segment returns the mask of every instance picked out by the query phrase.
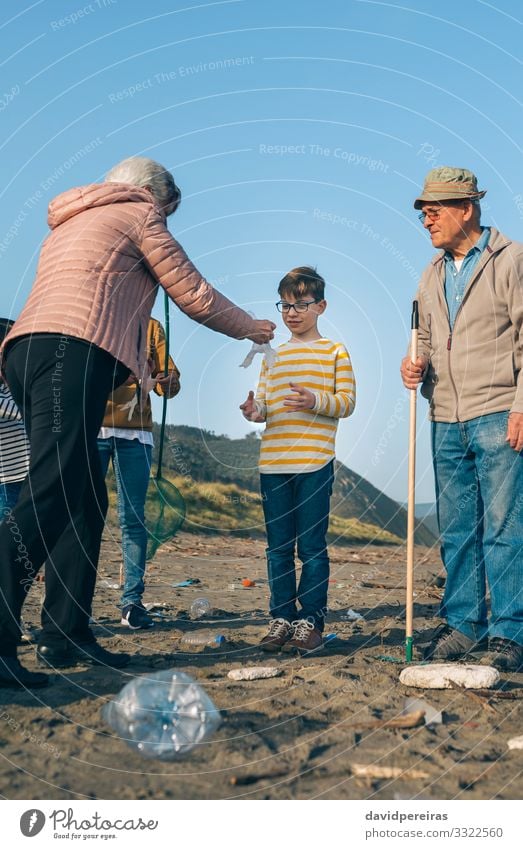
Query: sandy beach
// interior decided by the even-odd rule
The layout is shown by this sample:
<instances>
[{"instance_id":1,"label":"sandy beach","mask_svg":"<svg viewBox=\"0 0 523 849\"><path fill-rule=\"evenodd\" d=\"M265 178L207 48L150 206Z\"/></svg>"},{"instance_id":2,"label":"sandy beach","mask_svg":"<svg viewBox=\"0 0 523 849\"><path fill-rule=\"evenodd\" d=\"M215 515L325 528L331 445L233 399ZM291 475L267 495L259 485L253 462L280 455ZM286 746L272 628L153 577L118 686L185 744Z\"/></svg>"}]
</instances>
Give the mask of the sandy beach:
<instances>
[{"instance_id":1,"label":"sandy beach","mask_svg":"<svg viewBox=\"0 0 523 849\"><path fill-rule=\"evenodd\" d=\"M53 685L34 694L12 690L0 690L0 742L2 757L2 795L8 799L465 799L521 799L523 753L507 750L508 739L521 734L523 675L502 675L501 686L490 698L461 690L415 690L398 683L403 664L376 659L381 655L403 658L405 547L331 547L330 611L326 631L337 635L320 653L306 658L280 654L268 659L256 646L266 629L268 593L263 541L182 533L171 543L160 549L149 569L145 601L165 605L153 631L131 632L119 624L118 598L119 542L106 530L93 613L97 638L109 649L130 651L134 662L123 671L79 667L53 674ZM215 735L181 760L169 763L145 759L117 738L101 717L101 708L135 675L168 668L185 671L200 683L222 713L222 723ZM441 572L438 550L419 547L416 551L415 632L435 627L438 602L442 592L437 577ZM386 721L399 719L407 698L423 698L444 715L442 724L409 728L383 727ZM180 641L185 632L205 627L225 636L226 642L218 649L185 647ZM268 680L234 681L226 676L231 669L269 664L282 668L282 676ZM27 626L38 627L42 585L34 585L24 611ZM202 595L210 600L214 612L202 623L189 619L190 603ZM25 643L19 657L30 668L35 668L33 646ZM365 618L354 622L341 618L350 607ZM245 577L257 583L255 587L231 589ZM172 586L188 578L200 581L186 588Z\"/></svg>"}]
</instances>

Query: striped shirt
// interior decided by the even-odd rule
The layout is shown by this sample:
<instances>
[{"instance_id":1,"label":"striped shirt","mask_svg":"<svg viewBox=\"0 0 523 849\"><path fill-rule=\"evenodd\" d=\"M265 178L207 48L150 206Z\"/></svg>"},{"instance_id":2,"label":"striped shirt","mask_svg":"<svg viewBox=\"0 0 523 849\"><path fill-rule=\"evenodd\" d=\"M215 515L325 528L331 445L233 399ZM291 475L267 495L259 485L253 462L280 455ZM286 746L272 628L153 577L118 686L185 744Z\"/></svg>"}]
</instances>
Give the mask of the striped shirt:
<instances>
[{"instance_id":1,"label":"striped shirt","mask_svg":"<svg viewBox=\"0 0 523 849\"><path fill-rule=\"evenodd\" d=\"M269 368L264 358L255 398L257 412L266 419L266 428L262 436L259 467L261 473L299 473L316 471L330 462L335 457L335 441L338 419L349 416L354 411L356 392L355 381L349 354L342 344L323 338L310 342L291 341L278 346L275 364ZM315 394L316 402L313 409L294 411L283 404L284 398L292 394L289 382L303 386Z\"/></svg>"},{"instance_id":2,"label":"striped shirt","mask_svg":"<svg viewBox=\"0 0 523 849\"><path fill-rule=\"evenodd\" d=\"M20 413L5 382L0 381L0 483L11 483L21 481L26 477L29 466L29 445Z\"/></svg>"}]
</instances>

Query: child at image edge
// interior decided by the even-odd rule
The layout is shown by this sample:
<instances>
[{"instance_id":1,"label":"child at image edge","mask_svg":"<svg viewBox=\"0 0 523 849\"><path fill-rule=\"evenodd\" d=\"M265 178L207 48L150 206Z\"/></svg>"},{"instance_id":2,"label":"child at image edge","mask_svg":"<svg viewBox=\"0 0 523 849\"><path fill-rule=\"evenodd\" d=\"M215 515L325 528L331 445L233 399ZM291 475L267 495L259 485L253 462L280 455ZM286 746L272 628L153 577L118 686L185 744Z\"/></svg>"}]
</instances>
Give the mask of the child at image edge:
<instances>
[{"instance_id":1,"label":"child at image edge","mask_svg":"<svg viewBox=\"0 0 523 849\"><path fill-rule=\"evenodd\" d=\"M291 332L291 339L278 347L275 363L269 368L264 358L256 397L252 391L240 408L250 422L267 422L262 437L260 456L261 491L266 525L268 572L271 595L269 631L260 644L264 651L311 652L321 647L327 601L329 566L326 540L329 518L329 507L334 475L335 438L338 419L351 415L355 405L355 381L349 355L344 345L322 337L317 327L318 318L325 312L324 279L311 267L298 267L289 272L280 282L278 292L281 299L277 305L286 326ZM294 556L295 546L303 567L297 587Z\"/></svg>"}]
</instances>

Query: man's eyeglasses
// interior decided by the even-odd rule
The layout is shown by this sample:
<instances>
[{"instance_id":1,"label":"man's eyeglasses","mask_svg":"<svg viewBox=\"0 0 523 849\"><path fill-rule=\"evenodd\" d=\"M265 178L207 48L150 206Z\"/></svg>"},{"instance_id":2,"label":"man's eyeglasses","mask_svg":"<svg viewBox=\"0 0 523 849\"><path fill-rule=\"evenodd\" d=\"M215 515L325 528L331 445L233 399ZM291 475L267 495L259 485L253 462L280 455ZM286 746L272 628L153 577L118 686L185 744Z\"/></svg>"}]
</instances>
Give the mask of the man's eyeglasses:
<instances>
[{"instance_id":1,"label":"man's eyeglasses","mask_svg":"<svg viewBox=\"0 0 523 849\"><path fill-rule=\"evenodd\" d=\"M305 302L298 302L294 304L290 304L284 301L280 301L276 303L276 307L280 313L289 313L290 310L293 309L297 312L307 312L310 305L312 304L319 303L321 299L316 299L311 301Z\"/></svg>"},{"instance_id":2,"label":"man's eyeglasses","mask_svg":"<svg viewBox=\"0 0 523 849\"><path fill-rule=\"evenodd\" d=\"M453 208L461 206L465 203L474 203L474 200L467 199L465 200L449 201L445 203L441 203L438 207L426 210L417 215L423 225L428 217L432 221L437 221L445 208Z\"/></svg>"}]
</instances>

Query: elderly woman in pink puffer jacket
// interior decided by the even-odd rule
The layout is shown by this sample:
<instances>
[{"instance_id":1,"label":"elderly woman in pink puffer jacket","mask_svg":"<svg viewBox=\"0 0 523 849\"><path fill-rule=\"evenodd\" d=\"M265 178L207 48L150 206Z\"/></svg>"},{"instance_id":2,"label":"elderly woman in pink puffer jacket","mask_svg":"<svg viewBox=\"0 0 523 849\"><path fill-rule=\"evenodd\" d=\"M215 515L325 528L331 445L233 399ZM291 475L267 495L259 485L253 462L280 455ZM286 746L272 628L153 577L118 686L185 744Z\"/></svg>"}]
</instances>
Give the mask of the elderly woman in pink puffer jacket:
<instances>
[{"instance_id":1,"label":"elderly woman in pink puffer jacket","mask_svg":"<svg viewBox=\"0 0 523 849\"><path fill-rule=\"evenodd\" d=\"M31 467L16 507L0 526L0 686L38 687L47 684L47 676L26 670L16 659L20 614L25 595L44 560L46 588L37 658L41 666L64 667L80 663L122 667L130 656L106 651L95 640L88 626L107 501L96 441L109 393L132 374L144 374L147 327L159 284L188 317L232 338L266 342L273 336L274 325L269 321L256 321L221 294L204 279L166 227L166 217L177 209L181 195L171 174L153 160L136 157L122 161L107 175L106 182L73 189L52 200L48 212L51 231L41 251L35 283L23 311L4 343L2 368L25 423L31 445Z\"/></svg>"}]
</instances>

